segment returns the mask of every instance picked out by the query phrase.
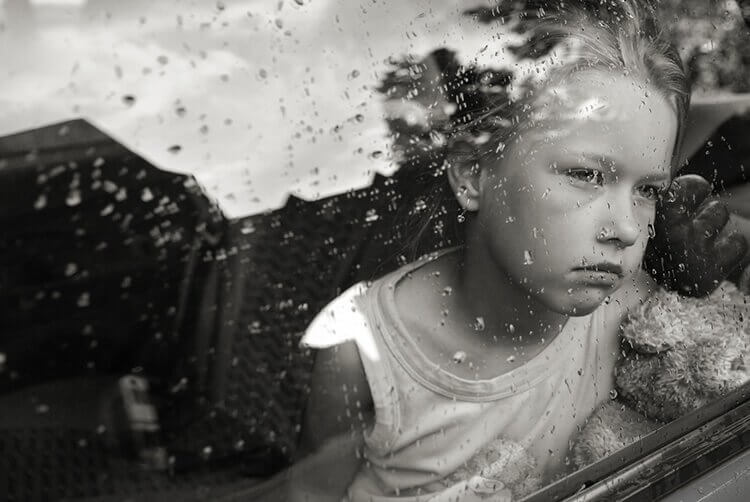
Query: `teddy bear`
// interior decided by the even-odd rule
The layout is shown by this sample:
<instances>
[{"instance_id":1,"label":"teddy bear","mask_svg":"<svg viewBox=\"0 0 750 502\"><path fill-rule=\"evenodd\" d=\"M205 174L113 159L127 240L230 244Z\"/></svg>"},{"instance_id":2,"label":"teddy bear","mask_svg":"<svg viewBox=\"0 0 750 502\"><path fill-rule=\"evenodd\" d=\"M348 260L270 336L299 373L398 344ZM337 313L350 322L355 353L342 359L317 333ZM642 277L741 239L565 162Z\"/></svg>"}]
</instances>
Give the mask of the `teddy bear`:
<instances>
[{"instance_id":1,"label":"teddy bear","mask_svg":"<svg viewBox=\"0 0 750 502\"><path fill-rule=\"evenodd\" d=\"M677 293L659 290L623 322L621 338L622 355L615 369L615 390L610 394L613 398L592 413L573 442L572 461L579 468L600 460L669 422L716 400L750 380L750 289L750 267L743 275L738 285L725 281L707 298L684 297Z\"/></svg>"}]
</instances>

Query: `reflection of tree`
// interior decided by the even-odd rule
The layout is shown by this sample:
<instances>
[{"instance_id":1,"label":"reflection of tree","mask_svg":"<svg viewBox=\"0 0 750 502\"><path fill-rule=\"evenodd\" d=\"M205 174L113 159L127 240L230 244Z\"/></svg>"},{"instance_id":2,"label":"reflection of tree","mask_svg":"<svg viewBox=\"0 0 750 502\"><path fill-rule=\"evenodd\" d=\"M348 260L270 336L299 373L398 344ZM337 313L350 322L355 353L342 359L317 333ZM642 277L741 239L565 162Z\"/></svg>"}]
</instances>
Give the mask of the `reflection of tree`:
<instances>
[{"instance_id":1,"label":"reflection of tree","mask_svg":"<svg viewBox=\"0 0 750 502\"><path fill-rule=\"evenodd\" d=\"M750 92L750 29L743 20L741 7L748 13L750 2L746 0L726 0L710 2L703 0L661 0L661 10L672 38L689 67L695 88L702 91L722 90L738 92Z\"/></svg>"}]
</instances>

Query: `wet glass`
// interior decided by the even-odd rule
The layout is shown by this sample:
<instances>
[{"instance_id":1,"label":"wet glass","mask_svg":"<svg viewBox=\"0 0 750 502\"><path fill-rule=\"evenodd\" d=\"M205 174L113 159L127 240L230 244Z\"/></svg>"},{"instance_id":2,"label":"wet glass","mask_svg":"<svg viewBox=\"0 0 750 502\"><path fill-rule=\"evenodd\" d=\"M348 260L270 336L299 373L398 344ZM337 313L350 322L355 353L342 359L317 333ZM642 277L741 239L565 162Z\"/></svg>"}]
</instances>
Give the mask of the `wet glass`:
<instances>
[{"instance_id":1,"label":"wet glass","mask_svg":"<svg viewBox=\"0 0 750 502\"><path fill-rule=\"evenodd\" d=\"M746 398L749 272L739 235L750 236L750 196L746 181L749 118L747 10L743 2L660 2L659 15L689 72L692 101L677 159L671 146L680 128L657 80L637 78L598 55L594 70L563 73L578 45L541 35L535 20L554 13L558 2L498 2L280 1L162 2L91 0L6 0L0 4L0 88L5 109L0 121L0 199L3 309L0 318L0 489L10 500L105 499L340 499L344 492L412 497L441 492L446 496L553 499L587 489L624 497L634 484L659 486L657 476L621 481L629 465L671 466L654 451L712 445L700 473L745 448L745 435L716 442L695 434L700 424L722 439L737 423ZM699 175L678 188L668 185L673 174ZM620 11L604 6L600 15L611 20Z\"/></svg>"}]
</instances>

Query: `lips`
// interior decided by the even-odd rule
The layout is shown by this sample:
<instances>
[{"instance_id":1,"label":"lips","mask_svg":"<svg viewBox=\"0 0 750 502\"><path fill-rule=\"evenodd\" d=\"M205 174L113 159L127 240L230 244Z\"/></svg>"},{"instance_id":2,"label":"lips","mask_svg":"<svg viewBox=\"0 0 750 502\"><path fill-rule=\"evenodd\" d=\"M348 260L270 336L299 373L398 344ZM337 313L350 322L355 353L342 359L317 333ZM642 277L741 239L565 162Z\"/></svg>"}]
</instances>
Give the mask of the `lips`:
<instances>
[{"instance_id":1,"label":"lips","mask_svg":"<svg viewBox=\"0 0 750 502\"><path fill-rule=\"evenodd\" d=\"M605 262L601 262L603 263L573 268L574 271L578 271L596 273L606 273L615 275L622 279L623 275L623 271L621 266L617 264Z\"/></svg>"},{"instance_id":2,"label":"lips","mask_svg":"<svg viewBox=\"0 0 750 502\"><path fill-rule=\"evenodd\" d=\"M611 288L615 286L623 278L623 271L621 266L611 263L600 263L598 264L572 268L572 277L575 282L588 286Z\"/></svg>"}]
</instances>

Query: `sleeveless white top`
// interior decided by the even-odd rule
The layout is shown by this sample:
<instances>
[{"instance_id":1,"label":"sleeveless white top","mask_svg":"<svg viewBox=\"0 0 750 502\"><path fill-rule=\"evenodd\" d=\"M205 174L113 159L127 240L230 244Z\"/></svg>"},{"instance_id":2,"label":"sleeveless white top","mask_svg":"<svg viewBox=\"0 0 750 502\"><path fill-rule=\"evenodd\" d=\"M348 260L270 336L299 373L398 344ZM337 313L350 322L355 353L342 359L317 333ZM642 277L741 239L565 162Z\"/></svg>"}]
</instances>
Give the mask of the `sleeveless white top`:
<instances>
[{"instance_id":1,"label":"sleeveless white top","mask_svg":"<svg viewBox=\"0 0 750 502\"><path fill-rule=\"evenodd\" d=\"M459 377L428 359L398 317L394 294L397 282L426 261L420 261L405 266L367 286L363 283L356 284L328 305L312 322L302 340L303 345L316 348L330 347L351 340L356 342L370 389L375 409L374 425L365 435L365 462L347 492L351 501L428 500L441 493L456 493L456 480L464 480L462 491L474 489L479 472L467 472L467 467L492 462L493 443L502 437L518 441L537 461L537 473L545 483L566 472L571 439L595 407L608 397L613 385L613 371L618 332L617 326L606 326L601 308L587 316L570 318L559 335L533 359L509 372L487 380L469 380ZM489 496L485 491L476 493L478 499Z\"/></svg>"}]
</instances>

